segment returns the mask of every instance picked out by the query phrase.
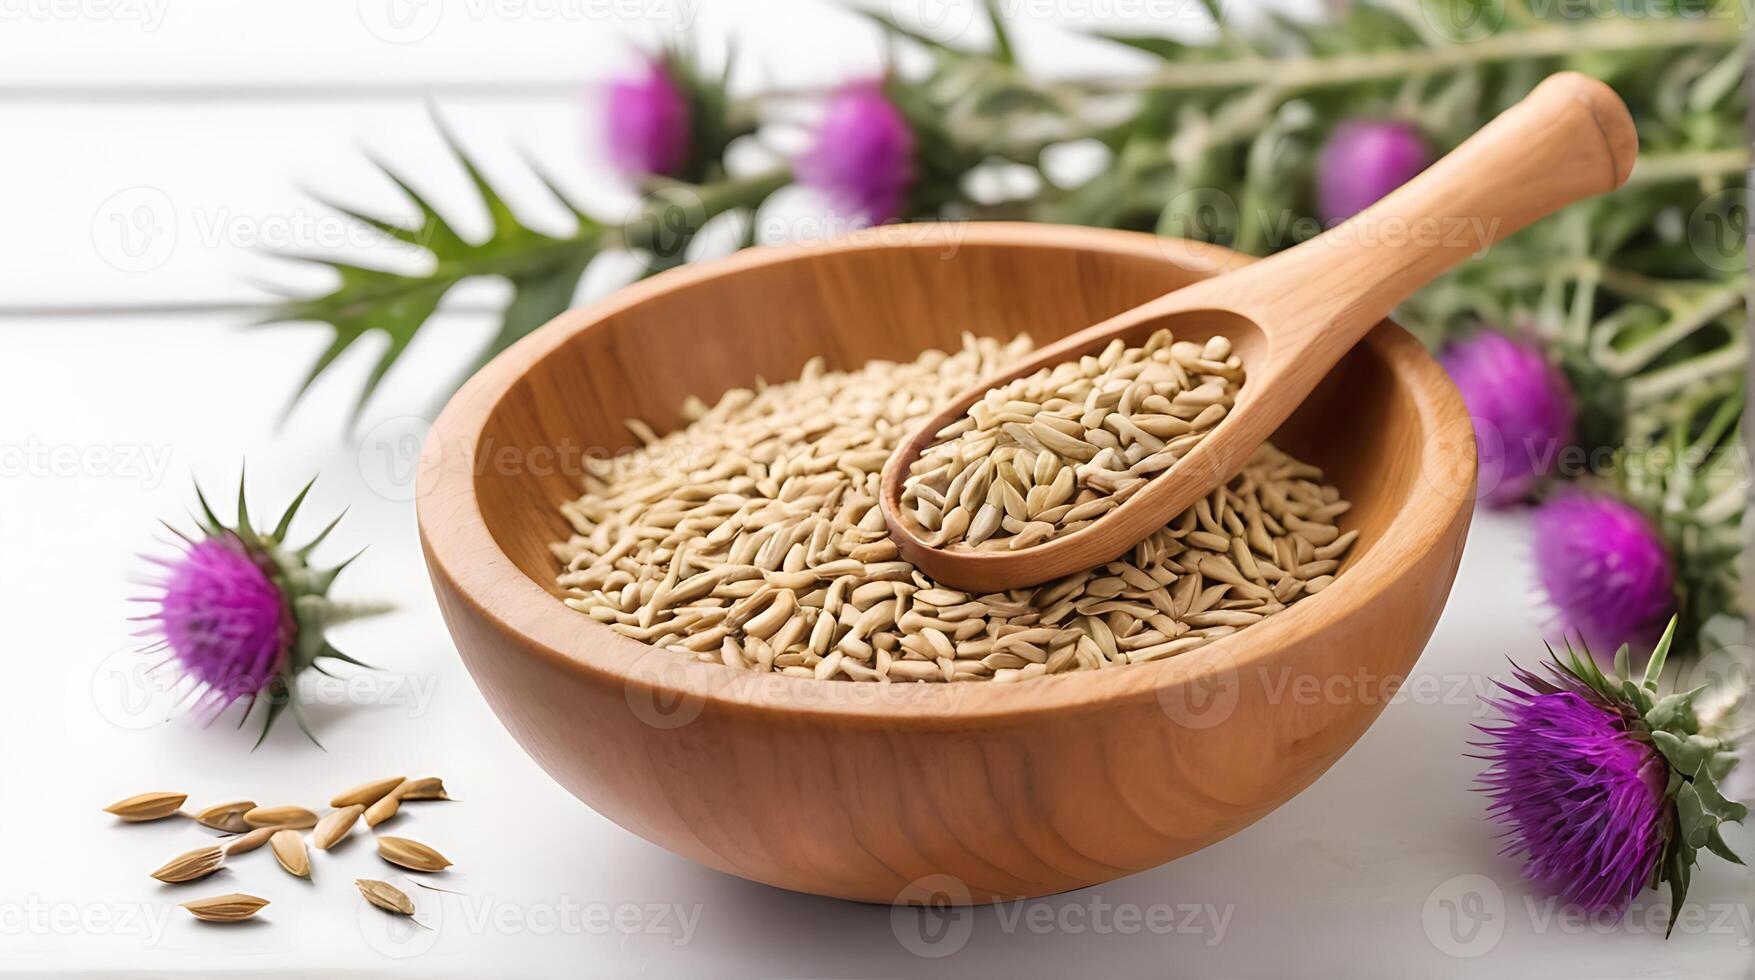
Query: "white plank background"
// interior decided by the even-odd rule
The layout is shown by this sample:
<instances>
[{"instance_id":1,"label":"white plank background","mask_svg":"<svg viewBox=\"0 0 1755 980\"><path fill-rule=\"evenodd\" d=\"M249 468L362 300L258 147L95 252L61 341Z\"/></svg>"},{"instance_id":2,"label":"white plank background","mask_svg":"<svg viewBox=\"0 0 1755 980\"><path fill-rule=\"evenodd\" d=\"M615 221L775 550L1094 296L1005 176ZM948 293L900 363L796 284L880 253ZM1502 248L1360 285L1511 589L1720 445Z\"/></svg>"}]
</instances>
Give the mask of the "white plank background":
<instances>
[{"instance_id":1,"label":"white plank background","mask_svg":"<svg viewBox=\"0 0 1755 980\"><path fill-rule=\"evenodd\" d=\"M243 329L267 282L316 284L310 273L264 257L258 243L383 253L382 246L350 241L305 188L361 206L395 207L395 192L368 165L368 152L393 161L467 228L481 225L461 175L445 157L428 113L440 112L526 215L560 222L518 159L530 152L584 201L613 213L630 199L604 172L592 135L591 88L631 62L629 44L675 39L685 24L710 52L735 35L743 53L739 87L816 85L873 71L883 49L872 27L834 4L805 0L423 0L0 0L0 598L9 625L0 728L0 972L73 975L782 976L1164 974L1196 976L1731 976L1751 971L1748 878L1708 866L1691 896L1699 916L1667 945L1646 926L1652 895L1626 923L1598 927L1554 916L1495 851L1462 749L1489 679L1538 650L1519 516L1481 516L1454 597L1412 685L1363 742L1313 788L1249 831L1171 866L1040 903L1059 923L1041 932L994 908L970 912L968 941L938 958L912 954L888 911L773 891L695 867L616 828L553 786L502 731L458 664L424 580L409 501L407 439L431 413L430 388L466 358L504 293L488 286L459 293L391 376L354 442L341 437L343 416L376 351L354 351L282 425L277 417L323 335L314 328ZM191 475L226 497L240 457L249 459L253 501L267 510L320 469L312 515L353 507L329 554L373 546L343 581L348 594L395 599L397 614L347 628L340 638L386 669L342 706L315 707L329 753L316 752L288 725L255 754L235 732L166 719L165 696L125 699L135 553L160 549L154 521L186 513ZM433 930L394 935L351 894L350 878L381 868L363 846L321 856L312 887L295 887L261 854L225 873L222 885L273 897L260 927L200 928L144 872L198 840L187 827L114 828L99 806L147 787L306 802L383 771L440 772L464 803L421 807L406 826L458 860L457 896L417 895ZM1010 0L1024 57L1052 72L1121 71L1138 60L1064 33L1130 21L1192 31L1191 6L1153 0ZM1095 907L1191 906L1170 934L1100 930L1081 917ZM979 34L970 2L895 2L903 18ZM1465 943L1447 931L1452 907L1482 929ZM607 926L579 910L622 915Z\"/></svg>"}]
</instances>

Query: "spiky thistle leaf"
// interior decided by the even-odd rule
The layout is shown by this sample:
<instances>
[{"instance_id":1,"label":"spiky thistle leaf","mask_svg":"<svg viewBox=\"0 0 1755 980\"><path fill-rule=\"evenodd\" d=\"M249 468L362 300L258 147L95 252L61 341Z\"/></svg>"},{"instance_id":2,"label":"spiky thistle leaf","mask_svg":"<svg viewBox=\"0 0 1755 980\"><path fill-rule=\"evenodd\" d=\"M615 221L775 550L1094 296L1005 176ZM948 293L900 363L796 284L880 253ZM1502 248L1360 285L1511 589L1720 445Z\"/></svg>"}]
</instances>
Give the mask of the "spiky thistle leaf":
<instances>
[{"instance_id":1,"label":"spiky thistle leaf","mask_svg":"<svg viewBox=\"0 0 1755 980\"><path fill-rule=\"evenodd\" d=\"M473 363L478 364L566 308L583 273L602 247L603 227L544 182L577 220L573 234L559 238L536 230L522 221L436 114L435 121L447 149L472 184L477 201L489 217L490 233L481 241L467 241L429 200L387 165L378 166L387 179L398 187L420 216L412 227L339 205L340 212L424 254L431 271L412 275L323 258L288 256L328 267L337 275L338 285L326 295L284 302L274 307L261 323L312 321L328 324L334 336L298 386L295 401L355 343L375 331L388 339L355 402L353 414L356 419L391 368L435 312L444 296L460 282L479 276L499 276L512 284L512 298L500 316L500 325Z\"/></svg>"},{"instance_id":2,"label":"spiky thistle leaf","mask_svg":"<svg viewBox=\"0 0 1755 980\"><path fill-rule=\"evenodd\" d=\"M430 267L425 273L407 274L320 257L293 255L285 257L317 264L334 271L339 284L326 294L277 303L258 325L314 321L328 326L333 338L303 378L294 396L295 403L344 353L369 334L380 333L388 340L352 406L356 422L381 382L457 284L476 277L498 277L511 285L511 297L500 313L497 328L468 363L463 376L569 307L588 266L605 250L628 250L640 255L648 273L681 264L687 246L707 222L728 211L751 211L788 180L785 170L744 178L727 178L709 186L679 184L691 206L678 208L665 194L650 195L622 226L607 225L574 203L545 172L531 165L539 181L574 220L573 232L559 237L537 230L521 218L436 114L434 119L448 152L465 174L491 225L487 237L475 242L462 236L427 197L385 164L377 165L420 215L412 226L335 204L341 213L420 252ZM701 103L701 111L725 117L703 129L722 153L726 142L745 131L713 92L720 90L692 75L691 97ZM662 225L667 234L663 248L645 236L645 230Z\"/></svg>"}]
</instances>

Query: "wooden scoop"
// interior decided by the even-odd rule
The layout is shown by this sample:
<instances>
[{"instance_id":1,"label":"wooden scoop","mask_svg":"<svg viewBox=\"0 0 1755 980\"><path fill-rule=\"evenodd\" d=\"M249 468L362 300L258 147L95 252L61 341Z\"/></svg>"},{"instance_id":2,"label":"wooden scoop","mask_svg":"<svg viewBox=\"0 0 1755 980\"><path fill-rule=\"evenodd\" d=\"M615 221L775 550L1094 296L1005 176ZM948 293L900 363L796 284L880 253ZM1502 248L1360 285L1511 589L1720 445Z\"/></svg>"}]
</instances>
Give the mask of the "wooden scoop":
<instances>
[{"instance_id":1,"label":"wooden scoop","mask_svg":"<svg viewBox=\"0 0 1755 980\"><path fill-rule=\"evenodd\" d=\"M1623 102L1607 85L1582 74L1561 72L1545 80L1528 95L1431 167L1375 204L1316 238L1235 271L1176 290L1045 347L1013 369L966 390L894 453L883 471L880 505L900 554L938 582L981 593L1031 585L1114 560L1240 471L1255 449L1279 427L1342 356L1406 298L1450 268L1521 228L1569 204L1620 187L1631 173L1637 150L1637 131ZM1010 551L936 548L900 501L909 467L944 429L991 389L1053 365L1097 352L1117 337L1137 346L1156 330L1168 327L1178 339L1199 343L1218 334L1227 337L1244 364L1245 380L1230 413L1184 456L1113 510L1078 531L1029 547Z\"/></svg>"}]
</instances>

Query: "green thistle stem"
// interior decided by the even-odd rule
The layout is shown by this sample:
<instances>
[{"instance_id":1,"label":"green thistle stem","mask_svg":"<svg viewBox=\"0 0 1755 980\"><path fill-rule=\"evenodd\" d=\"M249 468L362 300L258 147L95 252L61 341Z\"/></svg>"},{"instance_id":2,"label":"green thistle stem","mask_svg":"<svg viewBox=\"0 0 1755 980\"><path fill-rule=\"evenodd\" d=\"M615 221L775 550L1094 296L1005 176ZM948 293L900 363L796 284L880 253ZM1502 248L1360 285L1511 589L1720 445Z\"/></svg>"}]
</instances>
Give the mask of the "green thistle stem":
<instances>
[{"instance_id":1,"label":"green thistle stem","mask_svg":"<svg viewBox=\"0 0 1755 980\"><path fill-rule=\"evenodd\" d=\"M1681 179L1702 180L1739 175L1748 169L1751 163L1749 149L1742 147L1713 150L1646 154L1637 160L1629 180L1630 184L1654 183Z\"/></svg>"},{"instance_id":2,"label":"green thistle stem","mask_svg":"<svg viewBox=\"0 0 1755 980\"><path fill-rule=\"evenodd\" d=\"M1737 342L1708 354L1699 355L1641 375L1627 382L1626 393L1629 404L1636 406L1660 401L1666 397L1721 374L1742 370L1746 367L1748 355L1747 344L1740 339Z\"/></svg>"},{"instance_id":3,"label":"green thistle stem","mask_svg":"<svg viewBox=\"0 0 1755 980\"><path fill-rule=\"evenodd\" d=\"M724 213L759 207L769 196L791 183L792 173L789 167L782 167L754 176L731 179L698 188L679 184L676 198L667 198L663 186L654 190L638 216L624 225L607 228L591 243L593 247L624 248L643 248L649 245L645 229L656 228L661 232L676 233L698 231L700 225ZM676 225L674 218L686 218L692 227Z\"/></svg>"},{"instance_id":4,"label":"green thistle stem","mask_svg":"<svg viewBox=\"0 0 1755 980\"><path fill-rule=\"evenodd\" d=\"M1724 286L1720 283L1695 280L1667 280L1598 264L1604 286L1624 297L1662 306L1685 300L1690 296L1706 291L1717 292Z\"/></svg>"},{"instance_id":5,"label":"green thistle stem","mask_svg":"<svg viewBox=\"0 0 1755 980\"><path fill-rule=\"evenodd\" d=\"M1735 18L1662 20L1608 20L1572 27L1536 29L1494 35L1473 43L1327 57L1259 58L1163 65L1136 77L1085 79L1065 83L1094 91L1183 91L1268 85L1283 91L1350 85L1373 80L1416 78L1496 62L1555 57L1573 58L1584 52L1618 52L1690 46L1734 46L1741 38L1741 22Z\"/></svg>"},{"instance_id":6,"label":"green thistle stem","mask_svg":"<svg viewBox=\"0 0 1755 980\"><path fill-rule=\"evenodd\" d=\"M1693 509L1693 517L1699 523L1706 526L1712 526L1729 520L1742 512L1747 503L1748 493L1744 486L1739 485L1726 488L1700 506Z\"/></svg>"},{"instance_id":7,"label":"green thistle stem","mask_svg":"<svg viewBox=\"0 0 1755 980\"><path fill-rule=\"evenodd\" d=\"M1703 292L1717 293L1724 288L1740 288L1735 281L1703 282L1699 280L1666 280L1611 266L1601 260L1584 256L1567 256L1549 260L1509 265L1495 270L1495 283L1509 291L1543 284L1552 278L1592 280L1619 296L1661 306L1686 300Z\"/></svg>"},{"instance_id":8,"label":"green thistle stem","mask_svg":"<svg viewBox=\"0 0 1755 980\"><path fill-rule=\"evenodd\" d=\"M1438 38L1428 47L1363 54L1271 57L1253 55L1227 60L1161 65L1146 73L1127 76L1079 76L1041 83L1056 90L1089 93L1147 93L1271 86L1283 91L1349 85L1377 80L1422 77L1491 63L1550 57L1575 57L1584 52L1620 52L1695 46L1732 47L1741 40L1741 21L1735 18L1656 20L1608 20L1567 27L1527 29L1492 36L1472 43L1450 43ZM826 91L817 85L773 89L737 100L754 111L773 105L820 99Z\"/></svg>"},{"instance_id":9,"label":"green thistle stem","mask_svg":"<svg viewBox=\"0 0 1755 980\"><path fill-rule=\"evenodd\" d=\"M1732 282L1697 291L1685 301L1670 304L1670 318L1664 327L1629 347L1620 350L1614 347L1615 331L1599 330L1592 343L1592 358L1606 371L1613 375L1626 376L1639 372L1677 342L1743 303L1744 282ZM1662 371L1645 375L1640 380L1648 383ZM1657 390L1667 390L1662 383L1656 383Z\"/></svg>"}]
</instances>

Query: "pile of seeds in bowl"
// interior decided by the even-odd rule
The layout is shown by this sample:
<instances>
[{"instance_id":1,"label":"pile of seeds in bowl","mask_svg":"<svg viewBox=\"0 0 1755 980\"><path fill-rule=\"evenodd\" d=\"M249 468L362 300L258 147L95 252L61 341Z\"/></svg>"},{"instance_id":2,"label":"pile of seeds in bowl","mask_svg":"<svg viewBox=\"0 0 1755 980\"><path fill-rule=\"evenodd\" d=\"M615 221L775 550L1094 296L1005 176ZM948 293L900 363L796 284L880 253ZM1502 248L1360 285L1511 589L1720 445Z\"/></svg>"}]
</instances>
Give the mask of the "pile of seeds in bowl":
<instances>
[{"instance_id":1,"label":"pile of seeds in bowl","mask_svg":"<svg viewBox=\"0 0 1755 980\"><path fill-rule=\"evenodd\" d=\"M1183 456L1227 416L1245 375L1228 339L1217 335L1203 344L1176 341L1168 329L1160 329L1138 348L1115 339L1099 355L1066 361L992 389L961 418L935 434L938 441L914 461L903 487L902 506L928 532L927 542L936 547L1002 550L1032 546L1084 528L1115 508Z\"/></svg>"},{"instance_id":2,"label":"pile of seeds in bowl","mask_svg":"<svg viewBox=\"0 0 1755 980\"><path fill-rule=\"evenodd\" d=\"M930 351L907 363L873 361L851 371L829 372L814 358L795 381L728 391L713 407L691 398L683 407L684 427L661 437L641 421L628 426L645 445L610 459L589 461L583 497L560 507L576 533L551 548L564 567L557 580L568 604L629 637L734 668L824 679L879 681L1013 681L1078 669L1097 669L1175 656L1255 623L1328 586L1355 537L1335 523L1348 506L1315 468L1264 444L1238 475L1118 560L1032 588L977 595L938 585L900 557L878 506L880 471L896 446L959 391L1019 360L1032 348L1027 337L1007 342L967 337L956 353Z\"/></svg>"}]
</instances>

